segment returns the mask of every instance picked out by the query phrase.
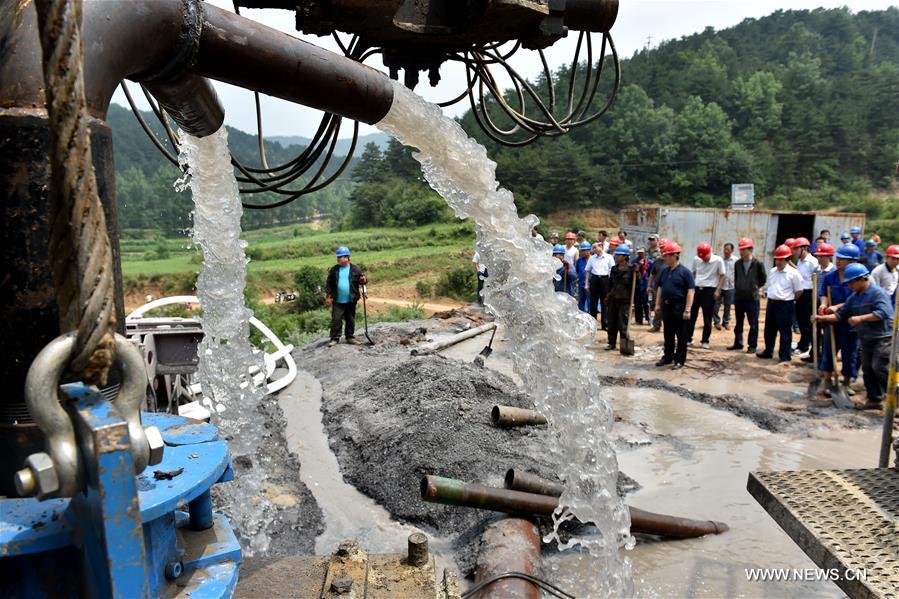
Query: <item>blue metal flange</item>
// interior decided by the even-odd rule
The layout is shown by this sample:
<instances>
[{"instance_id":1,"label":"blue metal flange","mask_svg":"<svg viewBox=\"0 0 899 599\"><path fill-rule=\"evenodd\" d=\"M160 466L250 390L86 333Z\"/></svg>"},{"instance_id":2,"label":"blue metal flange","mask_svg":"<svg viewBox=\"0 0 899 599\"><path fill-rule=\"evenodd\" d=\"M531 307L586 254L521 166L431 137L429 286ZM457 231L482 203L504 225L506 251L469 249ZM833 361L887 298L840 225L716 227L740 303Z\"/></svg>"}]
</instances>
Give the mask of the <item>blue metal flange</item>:
<instances>
[{"instance_id":1,"label":"blue metal flange","mask_svg":"<svg viewBox=\"0 0 899 599\"><path fill-rule=\"evenodd\" d=\"M108 401L84 386L66 386L69 397L76 398L69 411L79 431L79 440L95 448L86 461L87 490L75 497L42 501L34 499L0 499L0 596L37 598L54 596L149 597L189 595L192 599L230 597L236 584L241 555L239 544L226 518L213 513L210 490L213 484L234 479L227 447L213 425L166 414L142 414L143 425L159 427L166 445L162 462L134 477L126 423Z\"/></svg>"}]
</instances>

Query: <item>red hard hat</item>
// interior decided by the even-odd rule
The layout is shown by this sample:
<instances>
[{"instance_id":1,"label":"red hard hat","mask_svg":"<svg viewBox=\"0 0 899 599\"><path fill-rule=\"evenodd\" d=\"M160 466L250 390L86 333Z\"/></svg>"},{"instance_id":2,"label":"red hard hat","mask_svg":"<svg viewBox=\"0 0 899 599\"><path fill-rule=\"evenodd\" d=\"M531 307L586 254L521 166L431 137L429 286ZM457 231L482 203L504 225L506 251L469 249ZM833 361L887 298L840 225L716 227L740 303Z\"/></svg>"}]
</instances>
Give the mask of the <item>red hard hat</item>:
<instances>
[{"instance_id":1,"label":"red hard hat","mask_svg":"<svg viewBox=\"0 0 899 599\"><path fill-rule=\"evenodd\" d=\"M573 232L568 232L565 234L565 238L566 240L571 239L573 240L576 239L576 234Z\"/></svg>"},{"instance_id":2,"label":"red hard hat","mask_svg":"<svg viewBox=\"0 0 899 599\"><path fill-rule=\"evenodd\" d=\"M680 254L682 251L681 247L675 242L668 242L665 246L662 255Z\"/></svg>"},{"instance_id":3,"label":"red hard hat","mask_svg":"<svg viewBox=\"0 0 899 599\"><path fill-rule=\"evenodd\" d=\"M739 240L738 247L739 250L750 249L754 247L754 243L753 243L752 239L748 238L749 237L744 237Z\"/></svg>"},{"instance_id":4,"label":"red hard hat","mask_svg":"<svg viewBox=\"0 0 899 599\"><path fill-rule=\"evenodd\" d=\"M775 259L789 259L792 255L792 251L788 245L784 244L777 247L774 255Z\"/></svg>"},{"instance_id":5,"label":"red hard hat","mask_svg":"<svg viewBox=\"0 0 899 599\"><path fill-rule=\"evenodd\" d=\"M620 240L616 237L612 237L614 238L610 238L609 243L610 246L616 246L620 244Z\"/></svg>"},{"instance_id":6,"label":"red hard hat","mask_svg":"<svg viewBox=\"0 0 899 599\"><path fill-rule=\"evenodd\" d=\"M710 244L703 242L698 245L697 250L697 256L704 257L710 255L712 252L712 248Z\"/></svg>"},{"instance_id":7,"label":"red hard hat","mask_svg":"<svg viewBox=\"0 0 899 599\"><path fill-rule=\"evenodd\" d=\"M797 248L804 247L812 245L807 238L803 237L795 238L792 247L793 248Z\"/></svg>"},{"instance_id":8,"label":"red hard hat","mask_svg":"<svg viewBox=\"0 0 899 599\"><path fill-rule=\"evenodd\" d=\"M816 245L816 249L814 253L815 256L834 256L835 252L833 246L827 243L822 242ZM899 246L896 247L899 248Z\"/></svg>"},{"instance_id":9,"label":"red hard hat","mask_svg":"<svg viewBox=\"0 0 899 599\"><path fill-rule=\"evenodd\" d=\"M899 258L899 245L893 245L889 246L886 251L886 257Z\"/></svg>"}]
</instances>

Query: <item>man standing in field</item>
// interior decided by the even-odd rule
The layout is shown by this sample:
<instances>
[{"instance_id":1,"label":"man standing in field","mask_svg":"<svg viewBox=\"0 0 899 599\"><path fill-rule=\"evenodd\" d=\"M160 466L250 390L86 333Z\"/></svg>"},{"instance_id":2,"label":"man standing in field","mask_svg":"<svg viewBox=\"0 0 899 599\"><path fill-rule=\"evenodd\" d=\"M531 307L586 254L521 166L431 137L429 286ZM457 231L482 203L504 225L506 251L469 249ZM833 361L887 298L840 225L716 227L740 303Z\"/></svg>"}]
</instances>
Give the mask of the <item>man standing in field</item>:
<instances>
[{"instance_id":1,"label":"man standing in field","mask_svg":"<svg viewBox=\"0 0 899 599\"><path fill-rule=\"evenodd\" d=\"M339 341L343 329L347 343L354 345L360 343L354 338L355 328L355 318L356 306L360 297L359 286L367 284L367 278L357 266L350 263L350 251L348 247L342 246L336 250L337 263L329 270L326 283L326 304L332 308L331 318L329 347L336 345Z\"/></svg>"}]
</instances>

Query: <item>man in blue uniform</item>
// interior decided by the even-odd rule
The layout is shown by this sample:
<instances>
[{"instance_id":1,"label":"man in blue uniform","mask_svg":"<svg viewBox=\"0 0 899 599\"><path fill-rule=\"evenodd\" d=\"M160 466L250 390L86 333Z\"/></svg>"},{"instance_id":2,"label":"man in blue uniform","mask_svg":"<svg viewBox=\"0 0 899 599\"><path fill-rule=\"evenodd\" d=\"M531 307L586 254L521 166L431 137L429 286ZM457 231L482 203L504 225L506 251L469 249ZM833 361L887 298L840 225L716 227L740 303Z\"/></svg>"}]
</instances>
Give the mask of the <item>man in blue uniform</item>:
<instances>
[{"instance_id":1,"label":"man in blue uniform","mask_svg":"<svg viewBox=\"0 0 899 599\"><path fill-rule=\"evenodd\" d=\"M577 289L577 294L578 306L582 312L589 312L589 307L590 301L587 286L587 280L589 273L587 270L587 264L591 254L592 247L589 242L583 240L578 247L579 251L579 256L576 265L576 271L578 284Z\"/></svg>"},{"instance_id":2,"label":"man in blue uniform","mask_svg":"<svg viewBox=\"0 0 899 599\"><path fill-rule=\"evenodd\" d=\"M359 344L354 335L356 306L360 297L359 286L368 284L365 276L357 266L350 263L350 251L348 247L342 246L336 250L337 262L329 271L326 283L326 302L332 309L329 347L337 344L340 338L342 327L348 344Z\"/></svg>"},{"instance_id":3,"label":"man in blue uniform","mask_svg":"<svg viewBox=\"0 0 899 599\"><path fill-rule=\"evenodd\" d=\"M558 259L561 263L556 270L557 279L554 279L554 285L555 291L568 293L570 296L575 296L574 285L576 277L575 273L571 271L569 263L565 260L566 250L564 245L557 244L553 246L552 253L554 258Z\"/></svg>"},{"instance_id":4,"label":"man in blue uniform","mask_svg":"<svg viewBox=\"0 0 899 599\"><path fill-rule=\"evenodd\" d=\"M656 304L655 308L657 320L660 315L663 322L664 352L662 359L656 363L657 368L674 363L674 369L684 368L687 355L687 341L695 290L695 284L691 270L679 263L682 248L673 241L666 244L662 252L667 268L661 272L657 281Z\"/></svg>"},{"instance_id":5,"label":"man in blue uniform","mask_svg":"<svg viewBox=\"0 0 899 599\"><path fill-rule=\"evenodd\" d=\"M859 254L857 247L850 243L839 247L835 254L837 268L825 274L819 286L819 315L828 315L830 306L837 306L846 302L852 292L845 279L845 269L858 261ZM851 380L857 376L859 346L857 334L845 321L837 321L834 325L834 335L836 339L836 349L840 356L844 387L851 396L855 393L850 387ZM837 371L832 361L831 338L829 332L825 330L824 339L824 348L820 359L819 370L825 380L826 388L830 388L830 376Z\"/></svg>"},{"instance_id":6,"label":"man in blue uniform","mask_svg":"<svg viewBox=\"0 0 899 599\"><path fill-rule=\"evenodd\" d=\"M864 253L860 262L866 266L869 272L873 271L878 266L883 263L884 259L882 254L877 249L877 244L872 238L864 242L865 248Z\"/></svg>"},{"instance_id":7,"label":"man in blue uniform","mask_svg":"<svg viewBox=\"0 0 899 599\"><path fill-rule=\"evenodd\" d=\"M849 264L844 271L845 281L854 293L842 304L829 307L826 314L815 318L820 321L830 323L845 322L855 330L861 343L862 353L862 366L867 397L867 402L857 409L880 409L885 395L888 377L894 309L887 291L869 282L869 273L864 265L858 264Z\"/></svg>"},{"instance_id":8,"label":"man in blue uniform","mask_svg":"<svg viewBox=\"0 0 899 599\"><path fill-rule=\"evenodd\" d=\"M861 237L862 229L858 226L850 228L851 242L853 244L859 249L860 253L863 253L865 249L864 241Z\"/></svg>"}]
</instances>

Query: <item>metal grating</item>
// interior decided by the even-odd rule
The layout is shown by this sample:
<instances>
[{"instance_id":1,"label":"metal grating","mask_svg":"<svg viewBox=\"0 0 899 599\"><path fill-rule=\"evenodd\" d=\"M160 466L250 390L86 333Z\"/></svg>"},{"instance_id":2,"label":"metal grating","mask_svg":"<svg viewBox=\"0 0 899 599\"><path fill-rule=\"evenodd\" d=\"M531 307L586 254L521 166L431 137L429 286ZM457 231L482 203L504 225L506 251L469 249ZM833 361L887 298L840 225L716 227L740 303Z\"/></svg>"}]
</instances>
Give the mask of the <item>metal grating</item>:
<instances>
[{"instance_id":1,"label":"metal grating","mask_svg":"<svg viewBox=\"0 0 899 599\"><path fill-rule=\"evenodd\" d=\"M752 495L820 569L837 571L841 575L832 581L851 597L899 598L899 471L891 468L850 470L820 470L750 473L747 488ZM865 570L866 580L859 580L854 573Z\"/></svg>"}]
</instances>

